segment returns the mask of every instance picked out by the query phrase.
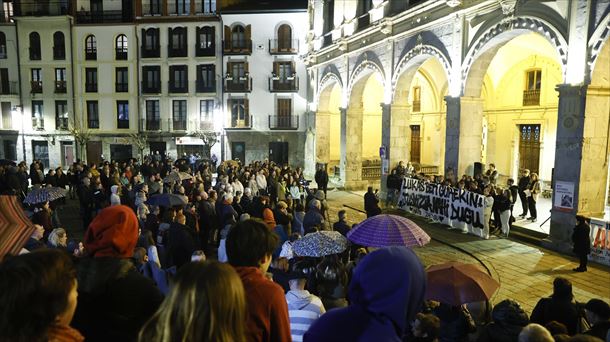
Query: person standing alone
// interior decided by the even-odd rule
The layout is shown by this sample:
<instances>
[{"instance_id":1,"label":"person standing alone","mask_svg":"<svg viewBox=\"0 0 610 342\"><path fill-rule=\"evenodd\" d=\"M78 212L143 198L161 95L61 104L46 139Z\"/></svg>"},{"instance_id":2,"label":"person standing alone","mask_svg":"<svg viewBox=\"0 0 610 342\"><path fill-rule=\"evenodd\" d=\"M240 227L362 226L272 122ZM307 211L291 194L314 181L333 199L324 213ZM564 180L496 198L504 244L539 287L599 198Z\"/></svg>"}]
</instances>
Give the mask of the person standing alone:
<instances>
[{"instance_id":1,"label":"person standing alone","mask_svg":"<svg viewBox=\"0 0 610 342\"><path fill-rule=\"evenodd\" d=\"M530 183L531 181L528 169L524 169L518 183L519 197L521 201L522 207L523 212L519 216L522 218L526 218L528 211L528 199L525 190L529 189Z\"/></svg>"},{"instance_id":2,"label":"person standing alone","mask_svg":"<svg viewBox=\"0 0 610 342\"><path fill-rule=\"evenodd\" d=\"M318 189L323 191L326 196L327 193L327 188L329 180L329 177L324 165L320 165L315 175L315 180L318 186Z\"/></svg>"},{"instance_id":3,"label":"person standing alone","mask_svg":"<svg viewBox=\"0 0 610 342\"><path fill-rule=\"evenodd\" d=\"M590 227L588 223L588 219L580 215L576 215L576 225L573 232L572 237L573 247L573 251L579 258L580 263L578 267L572 270L578 272L583 272L587 271L587 263L588 255L591 251L590 232Z\"/></svg>"}]
</instances>

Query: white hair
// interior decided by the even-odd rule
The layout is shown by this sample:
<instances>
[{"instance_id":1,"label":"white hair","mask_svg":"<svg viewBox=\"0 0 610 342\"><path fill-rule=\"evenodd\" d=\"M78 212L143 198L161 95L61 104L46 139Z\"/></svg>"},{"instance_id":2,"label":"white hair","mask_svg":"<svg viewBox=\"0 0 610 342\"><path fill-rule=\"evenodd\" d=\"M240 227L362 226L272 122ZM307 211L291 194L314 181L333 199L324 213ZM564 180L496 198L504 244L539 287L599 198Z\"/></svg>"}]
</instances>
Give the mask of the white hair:
<instances>
[{"instance_id":1,"label":"white hair","mask_svg":"<svg viewBox=\"0 0 610 342\"><path fill-rule=\"evenodd\" d=\"M539 324L534 323L530 323L522 329L518 337L518 342L554 342L554 338L546 328Z\"/></svg>"}]
</instances>

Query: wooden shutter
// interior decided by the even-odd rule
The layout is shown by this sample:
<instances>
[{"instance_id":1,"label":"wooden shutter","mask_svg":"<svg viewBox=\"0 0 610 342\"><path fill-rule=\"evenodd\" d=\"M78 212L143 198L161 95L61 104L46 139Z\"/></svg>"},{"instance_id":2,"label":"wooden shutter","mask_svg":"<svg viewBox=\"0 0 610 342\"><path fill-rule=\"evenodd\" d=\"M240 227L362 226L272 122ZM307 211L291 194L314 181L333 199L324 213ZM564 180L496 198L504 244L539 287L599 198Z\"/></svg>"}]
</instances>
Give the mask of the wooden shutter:
<instances>
[{"instance_id":1,"label":"wooden shutter","mask_svg":"<svg viewBox=\"0 0 610 342\"><path fill-rule=\"evenodd\" d=\"M276 61L274 61L273 64L273 72L275 76L279 76L279 70L280 62Z\"/></svg>"},{"instance_id":2,"label":"wooden shutter","mask_svg":"<svg viewBox=\"0 0 610 342\"><path fill-rule=\"evenodd\" d=\"M157 50L160 49L160 28L156 28L155 30L156 34L156 45L155 47Z\"/></svg>"},{"instance_id":3,"label":"wooden shutter","mask_svg":"<svg viewBox=\"0 0 610 342\"><path fill-rule=\"evenodd\" d=\"M215 48L215 28L213 25L212 27L208 27L210 28L208 29L211 35L211 47L214 48Z\"/></svg>"},{"instance_id":4,"label":"wooden shutter","mask_svg":"<svg viewBox=\"0 0 610 342\"><path fill-rule=\"evenodd\" d=\"M293 61L291 61L291 74L296 74L296 63Z\"/></svg>"},{"instance_id":5,"label":"wooden shutter","mask_svg":"<svg viewBox=\"0 0 610 342\"><path fill-rule=\"evenodd\" d=\"M224 49L226 50L230 50L231 44L231 29L229 26L225 25L224 28Z\"/></svg>"},{"instance_id":6,"label":"wooden shutter","mask_svg":"<svg viewBox=\"0 0 610 342\"><path fill-rule=\"evenodd\" d=\"M245 50L250 52L252 51L251 36L251 25L246 25L245 30L245 40L246 48Z\"/></svg>"},{"instance_id":7,"label":"wooden shutter","mask_svg":"<svg viewBox=\"0 0 610 342\"><path fill-rule=\"evenodd\" d=\"M244 108L245 122L246 126L250 126L251 123L250 122L249 103L249 99L247 98L245 98L243 99L244 103Z\"/></svg>"}]
</instances>

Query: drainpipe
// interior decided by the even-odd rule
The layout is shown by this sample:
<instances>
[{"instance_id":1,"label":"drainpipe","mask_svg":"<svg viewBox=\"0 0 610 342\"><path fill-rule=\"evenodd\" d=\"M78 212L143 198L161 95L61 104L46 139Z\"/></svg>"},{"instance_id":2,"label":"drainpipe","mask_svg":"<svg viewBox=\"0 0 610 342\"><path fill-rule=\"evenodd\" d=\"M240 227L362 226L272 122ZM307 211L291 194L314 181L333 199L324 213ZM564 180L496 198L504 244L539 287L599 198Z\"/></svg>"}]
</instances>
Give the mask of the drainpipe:
<instances>
[{"instance_id":1,"label":"drainpipe","mask_svg":"<svg viewBox=\"0 0 610 342\"><path fill-rule=\"evenodd\" d=\"M82 114L79 127L77 127L77 119L76 121L77 114L76 109L75 86L75 69L73 47L73 17L68 16L69 23L70 43L70 57L71 79L71 94L73 110L74 122L74 129L80 129L82 133L83 124ZM75 140L75 149L78 160L82 160L83 155L82 151L83 147L78 144L80 144L74 136ZM82 107L81 110L82 113Z\"/></svg>"},{"instance_id":2,"label":"drainpipe","mask_svg":"<svg viewBox=\"0 0 610 342\"><path fill-rule=\"evenodd\" d=\"M26 151L25 134L24 122L25 120L24 116L23 97L22 85L21 74L20 52L19 39L18 26L18 22L14 17L15 22L16 40L16 46L18 69L17 67L18 77L19 104L21 119L21 125L23 157L23 161L26 161L26 165L27 163Z\"/></svg>"}]
</instances>

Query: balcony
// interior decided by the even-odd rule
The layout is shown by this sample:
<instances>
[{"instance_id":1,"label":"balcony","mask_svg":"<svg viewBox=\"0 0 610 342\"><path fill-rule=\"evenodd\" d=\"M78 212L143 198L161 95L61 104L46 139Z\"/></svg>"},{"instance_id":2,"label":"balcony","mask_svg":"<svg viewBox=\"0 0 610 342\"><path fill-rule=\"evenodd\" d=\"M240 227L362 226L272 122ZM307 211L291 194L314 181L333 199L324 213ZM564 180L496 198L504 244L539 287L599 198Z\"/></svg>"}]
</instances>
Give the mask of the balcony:
<instances>
[{"instance_id":1,"label":"balcony","mask_svg":"<svg viewBox=\"0 0 610 342\"><path fill-rule=\"evenodd\" d=\"M18 95L18 84L15 80L10 82L0 82L0 95Z\"/></svg>"},{"instance_id":2,"label":"balcony","mask_svg":"<svg viewBox=\"0 0 610 342\"><path fill-rule=\"evenodd\" d=\"M128 50L125 48L115 48L115 59L118 60L127 60L128 58Z\"/></svg>"},{"instance_id":3,"label":"balcony","mask_svg":"<svg viewBox=\"0 0 610 342\"><path fill-rule=\"evenodd\" d=\"M238 77L233 77L229 75L224 78L224 92L250 92L252 89L252 79L249 75Z\"/></svg>"},{"instance_id":4,"label":"balcony","mask_svg":"<svg viewBox=\"0 0 610 342\"><path fill-rule=\"evenodd\" d=\"M76 13L76 22L80 24L109 23L131 22L133 18L129 12L124 12L120 10L105 10L103 11L98 11L94 12L86 11L80 11Z\"/></svg>"},{"instance_id":5,"label":"balcony","mask_svg":"<svg viewBox=\"0 0 610 342\"><path fill-rule=\"evenodd\" d=\"M142 81L141 84L142 93L145 94L157 94L161 93L161 83L159 82L150 82Z\"/></svg>"},{"instance_id":6,"label":"balcony","mask_svg":"<svg viewBox=\"0 0 610 342\"><path fill-rule=\"evenodd\" d=\"M229 122L229 126L225 127L226 130L248 130L252 129L252 115L247 115L243 118L231 118L231 121Z\"/></svg>"},{"instance_id":7,"label":"balcony","mask_svg":"<svg viewBox=\"0 0 610 342\"><path fill-rule=\"evenodd\" d=\"M171 125L171 119L156 119L140 119L140 131L159 132L169 132Z\"/></svg>"},{"instance_id":8,"label":"balcony","mask_svg":"<svg viewBox=\"0 0 610 342\"><path fill-rule=\"evenodd\" d=\"M31 81L31 93L42 93L43 88L42 85L42 81Z\"/></svg>"},{"instance_id":9,"label":"balcony","mask_svg":"<svg viewBox=\"0 0 610 342\"><path fill-rule=\"evenodd\" d=\"M524 90L523 93L523 106L539 106L540 104L540 91L541 90L538 89L534 90Z\"/></svg>"},{"instance_id":10,"label":"balcony","mask_svg":"<svg viewBox=\"0 0 610 342\"><path fill-rule=\"evenodd\" d=\"M159 58L160 56L160 46L157 46L153 48L147 48L143 46L142 45L141 52L142 58Z\"/></svg>"},{"instance_id":11,"label":"balcony","mask_svg":"<svg viewBox=\"0 0 610 342\"><path fill-rule=\"evenodd\" d=\"M65 94L67 91L67 82L65 81L55 81L55 93L58 94Z\"/></svg>"},{"instance_id":12,"label":"balcony","mask_svg":"<svg viewBox=\"0 0 610 342\"><path fill-rule=\"evenodd\" d=\"M201 47L196 45L196 57L213 57L216 55L215 46L213 43L210 47Z\"/></svg>"},{"instance_id":13,"label":"balcony","mask_svg":"<svg viewBox=\"0 0 610 342\"><path fill-rule=\"evenodd\" d=\"M187 121L185 120L172 120L172 131L186 131L187 129Z\"/></svg>"},{"instance_id":14,"label":"balcony","mask_svg":"<svg viewBox=\"0 0 610 342\"><path fill-rule=\"evenodd\" d=\"M32 128L35 130L44 130L44 119L39 117L33 117L32 120Z\"/></svg>"},{"instance_id":15,"label":"balcony","mask_svg":"<svg viewBox=\"0 0 610 342\"><path fill-rule=\"evenodd\" d=\"M211 82L204 82L200 80L199 80L197 81L196 82L196 92L199 93L215 93L216 91L216 84L215 80Z\"/></svg>"},{"instance_id":16,"label":"balcony","mask_svg":"<svg viewBox=\"0 0 610 342\"><path fill-rule=\"evenodd\" d=\"M188 57L188 51L186 47L182 48L173 48L170 46L168 46L168 57Z\"/></svg>"},{"instance_id":17,"label":"balcony","mask_svg":"<svg viewBox=\"0 0 610 342\"><path fill-rule=\"evenodd\" d=\"M68 130L68 118L67 118L61 117L63 118L56 118L56 130Z\"/></svg>"},{"instance_id":18,"label":"balcony","mask_svg":"<svg viewBox=\"0 0 610 342\"><path fill-rule=\"evenodd\" d=\"M85 52L85 60L97 60L97 49L86 49Z\"/></svg>"},{"instance_id":19,"label":"balcony","mask_svg":"<svg viewBox=\"0 0 610 342\"><path fill-rule=\"evenodd\" d=\"M295 115L286 116L268 115L269 127L270 130L299 130L299 117Z\"/></svg>"},{"instance_id":20,"label":"balcony","mask_svg":"<svg viewBox=\"0 0 610 342\"><path fill-rule=\"evenodd\" d=\"M128 83L115 83L115 92L127 92L129 91L128 87Z\"/></svg>"},{"instance_id":21,"label":"balcony","mask_svg":"<svg viewBox=\"0 0 610 342\"><path fill-rule=\"evenodd\" d=\"M252 52L252 40L246 40L237 42L233 42L230 40L223 40L223 53L226 55L250 55Z\"/></svg>"},{"instance_id":22,"label":"balcony","mask_svg":"<svg viewBox=\"0 0 610 342\"><path fill-rule=\"evenodd\" d=\"M172 81L168 81L168 91L169 93L178 94L184 94L189 92L188 87L188 82L186 81L182 84L177 84L177 82Z\"/></svg>"},{"instance_id":23,"label":"balcony","mask_svg":"<svg viewBox=\"0 0 610 342\"><path fill-rule=\"evenodd\" d=\"M273 76L269 78L269 92L297 92L299 89L299 82L298 77L294 76L288 77L281 77Z\"/></svg>"},{"instance_id":24,"label":"balcony","mask_svg":"<svg viewBox=\"0 0 610 342\"><path fill-rule=\"evenodd\" d=\"M96 92L98 91L98 87L97 83L86 83L85 86L85 91L88 92Z\"/></svg>"},{"instance_id":25,"label":"balcony","mask_svg":"<svg viewBox=\"0 0 610 342\"><path fill-rule=\"evenodd\" d=\"M276 39L269 39L269 52L271 55L288 54L297 54L299 49L299 39L292 39L287 41L283 41Z\"/></svg>"},{"instance_id":26,"label":"balcony","mask_svg":"<svg viewBox=\"0 0 610 342\"><path fill-rule=\"evenodd\" d=\"M56 60L65 60L65 46L61 46L55 47L54 45L53 50L53 59Z\"/></svg>"}]
</instances>

